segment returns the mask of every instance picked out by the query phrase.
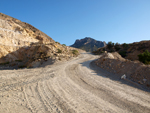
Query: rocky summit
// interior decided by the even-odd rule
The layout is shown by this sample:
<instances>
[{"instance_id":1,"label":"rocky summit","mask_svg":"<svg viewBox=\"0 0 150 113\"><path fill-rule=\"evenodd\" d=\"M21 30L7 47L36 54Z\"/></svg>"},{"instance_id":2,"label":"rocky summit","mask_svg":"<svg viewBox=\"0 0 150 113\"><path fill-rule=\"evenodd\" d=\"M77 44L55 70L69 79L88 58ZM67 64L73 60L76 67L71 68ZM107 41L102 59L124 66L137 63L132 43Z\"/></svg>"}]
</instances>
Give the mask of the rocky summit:
<instances>
[{"instance_id":1,"label":"rocky summit","mask_svg":"<svg viewBox=\"0 0 150 113\"><path fill-rule=\"evenodd\" d=\"M29 24L24 22L22 22L19 20L6 15L2 13L0 13L0 68L7 67L36 67L46 60L50 60L50 59L54 61L59 60L68 59L74 56L78 55L78 53L76 51L74 52L73 48L62 45L58 42L56 42L50 37L36 28Z\"/></svg>"},{"instance_id":2,"label":"rocky summit","mask_svg":"<svg viewBox=\"0 0 150 113\"><path fill-rule=\"evenodd\" d=\"M77 39L73 45L70 46L72 47L79 48L84 50L88 52L91 52L97 50L98 48L106 46L106 43L101 41L98 41L94 39L89 37L85 37L84 39L79 39L81 40Z\"/></svg>"}]
</instances>

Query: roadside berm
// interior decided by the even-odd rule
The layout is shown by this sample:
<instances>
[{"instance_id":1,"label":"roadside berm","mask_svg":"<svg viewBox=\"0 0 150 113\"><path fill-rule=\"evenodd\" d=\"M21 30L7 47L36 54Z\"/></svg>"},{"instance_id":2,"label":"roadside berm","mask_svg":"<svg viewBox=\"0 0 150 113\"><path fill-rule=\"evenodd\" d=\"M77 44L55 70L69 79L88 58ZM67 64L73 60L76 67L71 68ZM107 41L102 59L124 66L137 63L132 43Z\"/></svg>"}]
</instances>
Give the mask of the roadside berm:
<instances>
[{"instance_id":1,"label":"roadside berm","mask_svg":"<svg viewBox=\"0 0 150 113\"><path fill-rule=\"evenodd\" d=\"M111 53L109 53L105 52L107 53L103 53L98 60L95 61L96 65L112 73L114 73L121 78L127 79L142 85L144 85L150 88L150 65L146 65L138 61L131 61L127 59L122 58L117 52Z\"/></svg>"}]
</instances>

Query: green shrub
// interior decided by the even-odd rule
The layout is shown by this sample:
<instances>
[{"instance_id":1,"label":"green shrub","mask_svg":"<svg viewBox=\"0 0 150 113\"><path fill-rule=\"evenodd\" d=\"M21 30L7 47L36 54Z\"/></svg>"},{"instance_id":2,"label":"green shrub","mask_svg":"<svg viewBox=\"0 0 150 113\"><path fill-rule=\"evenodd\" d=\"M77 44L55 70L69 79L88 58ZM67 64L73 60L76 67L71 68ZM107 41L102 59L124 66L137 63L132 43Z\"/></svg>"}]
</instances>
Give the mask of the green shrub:
<instances>
[{"instance_id":1,"label":"green shrub","mask_svg":"<svg viewBox=\"0 0 150 113\"><path fill-rule=\"evenodd\" d=\"M121 49L119 46L115 46L115 50L118 51Z\"/></svg>"},{"instance_id":2,"label":"green shrub","mask_svg":"<svg viewBox=\"0 0 150 113\"><path fill-rule=\"evenodd\" d=\"M119 53L122 57L126 57L126 51L120 51Z\"/></svg>"},{"instance_id":3,"label":"green shrub","mask_svg":"<svg viewBox=\"0 0 150 113\"><path fill-rule=\"evenodd\" d=\"M150 64L150 51L149 53L147 49L146 51L138 55L139 59L139 61L143 62L145 64Z\"/></svg>"},{"instance_id":4,"label":"green shrub","mask_svg":"<svg viewBox=\"0 0 150 113\"><path fill-rule=\"evenodd\" d=\"M101 49L104 51L106 51L106 48Z\"/></svg>"},{"instance_id":5,"label":"green shrub","mask_svg":"<svg viewBox=\"0 0 150 113\"><path fill-rule=\"evenodd\" d=\"M66 46L66 44L61 44L64 46Z\"/></svg>"},{"instance_id":6,"label":"green shrub","mask_svg":"<svg viewBox=\"0 0 150 113\"><path fill-rule=\"evenodd\" d=\"M11 62L6 62L4 63L0 63L0 65L5 65L10 63Z\"/></svg>"},{"instance_id":7,"label":"green shrub","mask_svg":"<svg viewBox=\"0 0 150 113\"><path fill-rule=\"evenodd\" d=\"M76 50L72 50L72 52L74 55L78 55L79 52Z\"/></svg>"},{"instance_id":8,"label":"green shrub","mask_svg":"<svg viewBox=\"0 0 150 113\"><path fill-rule=\"evenodd\" d=\"M22 62L22 60L16 60L14 61L21 62Z\"/></svg>"},{"instance_id":9,"label":"green shrub","mask_svg":"<svg viewBox=\"0 0 150 113\"><path fill-rule=\"evenodd\" d=\"M111 53L116 51L114 49L110 49L109 52L111 52Z\"/></svg>"},{"instance_id":10,"label":"green shrub","mask_svg":"<svg viewBox=\"0 0 150 113\"><path fill-rule=\"evenodd\" d=\"M120 48L120 44L118 43L117 43L114 45L116 51L118 51L122 48Z\"/></svg>"},{"instance_id":11,"label":"green shrub","mask_svg":"<svg viewBox=\"0 0 150 113\"><path fill-rule=\"evenodd\" d=\"M111 41L107 43L108 50L109 49L110 49L114 46L114 42L113 44Z\"/></svg>"},{"instance_id":12,"label":"green shrub","mask_svg":"<svg viewBox=\"0 0 150 113\"><path fill-rule=\"evenodd\" d=\"M123 48L127 48L128 46L128 44L124 43L122 44Z\"/></svg>"},{"instance_id":13,"label":"green shrub","mask_svg":"<svg viewBox=\"0 0 150 113\"><path fill-rule=\"evenodd\" d=\"M29 66L27 66L27 69L32 68Z\"/></svg>"},{"instance_id":14,"label":"green shrub","mask_svg":"<svg viewBox=\"0 0 150 113\"><path fill-rule=\"evenodd\" d=\"M25 68L27 66L23 65L19 65L21 66L18 66L18 68Z\"/></svg>"},{"instance_id":15,"label":"green shrub","mask_svg":"<svg viewBox=\"0 0 150 113\"><path fill-rule=\"evenodd\" d=\"M56 53L62 53L62 50L58 49L57 48L58 52Z\"/></svg>"},{"instance_id":16,"label":"green shrub","mask_svg":"<svg viewBox=\"0 0 150 113\"><path fill-rule=\"evenodd\" d=\"M55 43L60 44L59 42L55 42Z\"/></svg>"}]
</instances>

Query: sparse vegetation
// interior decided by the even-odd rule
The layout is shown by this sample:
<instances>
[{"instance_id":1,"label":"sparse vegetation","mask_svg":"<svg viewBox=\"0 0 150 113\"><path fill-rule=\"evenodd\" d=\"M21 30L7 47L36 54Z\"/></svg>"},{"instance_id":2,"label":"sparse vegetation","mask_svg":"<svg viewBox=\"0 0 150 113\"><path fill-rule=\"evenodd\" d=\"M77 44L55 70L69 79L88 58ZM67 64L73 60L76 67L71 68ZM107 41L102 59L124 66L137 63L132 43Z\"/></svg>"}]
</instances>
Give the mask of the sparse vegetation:
<instances>
[{"instance_id":1,"label":"sparse vegetation","mask_svg":"<svg viewBox=\"0 0 150 113\"><path fill-rule=\"evenodd\" d=\"M29 66L27 66L27 69L32 68Z\"/></svg>"},{"instance_id":2,"label":"sparse vegetation","mask_svg":"<svg viewBox=\"0 0 150 113\"><path fill-rule=\"evenodd\" d=\"M139 61L143 62L143 63L148 65L149 63L150 65L150 53L147 49L146 51L138 55L139 59Z\"/></svg>"},{"instance_id":3,"label":"sparse vegetation","mask_svg":"<svg viewBox=\"0 0 150 113\"><path fill-rule=\"evenodd\" d=\"M123 48L127 48L128 46L128 44L124 43L122 44Z\"/></svg>"},{"instance_id":4,"label":"sparse vegetation","mask_svg":"<svg viewBox=\"0 0 150 113\"><path fill-rule=\"evenodd\" d=\"M114 46L116 51L118 51L122 48L120 48L120 44L119 43L115 43L115 45Z\"/></svg>"},{"instance_id":5,"label":"sparse vegetation","mask_svg":"<svg viewBox=\"0 0 150 113\"><path fill-rule=\"evenodd\" d=\"M66 44L61 44L64 46L66 46Z\"/></svg>"},{"instance_id":6,"label":"sparse vegetation","mask_svg":"<svg viewBox=\"0 0 150 113\"><path fill-rule=\"evenodd\" d=\"M126 57L126 51L120 51L119 53L122 57Z\"/></svg>"},{"instance_id":7,"label":"sparse vegetation","mask_svg":"<svg viewBox=\"0 0 150 113\"><path fill-rule=\"evenodd\" d=\"M78 55L80 53L76 50L72 50L72 52L74 55Z\"/></svg>"},{"instance_id":8,"label":"sparse vegetation","mask_svg":"<svg viewBox=\"0 0 150 113\"><path fill-rule=\"evenodd\" d=\"M56 53L62 53L62 50L60 49L56 49L59 51Z\"/></svg>"},{"instance_id":9,"label":"sparse vegetation","mask_svg":"<svg viewBox=\"0 0 150 113\"><path fill-rule=\"evenodd\" d=\"M115 52L115 50L113 48L108 51L110 52Z\"/></svg>"},{"instance_id":10,"label":"sparse vegetation","mask_svg":"<svg viewBox=\"0 0 150 113\"><path fill-rule=\"evenodd\" d=\"M59 42L55 42L55 43L60 44Z\"/></svg>"},{"instance_id":11,"label":"sparse vegetation","mask_svg":"<svg viewBox=\"0 0 150 113\"><path fill-rule=\"evenodd\" d=\"M106 51L106 48L103 48L103 51Z\"/></svg>"},{"instance_id":12,"label":"sparse vegetation","mask_svg":"<svg viewBox=\"0 0 150 113\"><path fill-rule=\"evenodd\" d=\"M22 62L22 60L14 60L17 62Z\"/></svg>"},{"instance_id":13,"label":"sparse vegetation","mask_svg":"<svg viewBox=\"0 0 150 113\"><path fill-rule=\"evenodd\" d=\"M25 68L27 66L23 65L19 65L21 66L18 66L18 68Z\"/></svg>"},{"instance_id":14,"label":"sparse vegetation","mask_svg":"<svg viewBox=\"0 0 150 113\"><path fill-rule=\"evenodd\" d=\"M0 65L5 65L10 63L11 62L6 62L4 63L0 63Z\"/></svg>"},{"instance_id":15,"label":"sparse vegetation","mask_svg":"<svg viewBox=\"0 0 150 113\"><path fill-rule=\"evenodd\" d=\"M107 43L108 50L109 49L110 49L114 46L114 42L113 44L111 41Z\"/></svg>"}]
</instances>

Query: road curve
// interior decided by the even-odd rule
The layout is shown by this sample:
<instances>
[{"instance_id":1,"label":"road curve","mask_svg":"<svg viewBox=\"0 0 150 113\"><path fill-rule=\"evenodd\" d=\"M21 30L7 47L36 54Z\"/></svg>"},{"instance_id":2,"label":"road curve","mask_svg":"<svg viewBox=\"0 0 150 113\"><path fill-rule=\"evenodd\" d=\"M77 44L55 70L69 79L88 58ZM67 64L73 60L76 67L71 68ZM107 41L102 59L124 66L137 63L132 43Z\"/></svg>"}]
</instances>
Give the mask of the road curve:
<instances>
[{"instance_id":1,"label":"road curve","mask_svg":"<svg viewBox=\"0 0 150 113\"><path fill-rule=\"evenodd\" d=\"M94 70L90 68L90 62L98 57L87 53L82 53L79 57L66 62L63 62L52 65L50 65L43 67L31 69L13 70L6 70L0 71L0 112L5 113L150 113L150 93L138 89L122 83L118 81L113 80L105 76L110 76L103 72L100 76Z\"/></svg>"}]
</instances>

